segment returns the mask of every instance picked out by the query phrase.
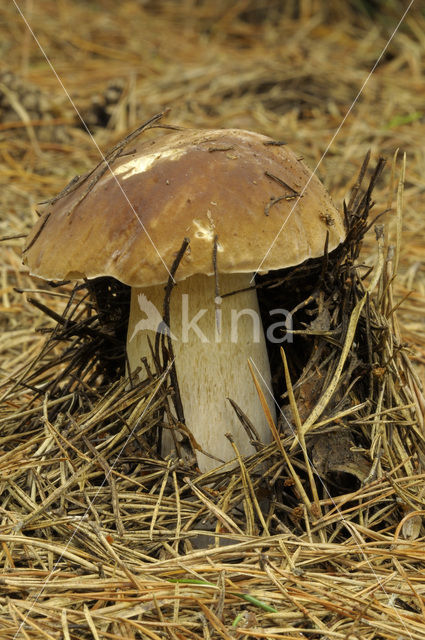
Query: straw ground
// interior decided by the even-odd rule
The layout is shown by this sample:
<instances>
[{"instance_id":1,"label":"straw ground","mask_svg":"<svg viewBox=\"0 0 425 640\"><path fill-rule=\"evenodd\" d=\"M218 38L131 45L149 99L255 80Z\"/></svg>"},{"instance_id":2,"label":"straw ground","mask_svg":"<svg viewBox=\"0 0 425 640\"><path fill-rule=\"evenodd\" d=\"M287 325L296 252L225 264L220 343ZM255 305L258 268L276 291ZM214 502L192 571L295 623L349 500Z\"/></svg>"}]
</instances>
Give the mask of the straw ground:
<instances>
[{"instance_id":1,"label":"straw ground","mask_svg":"<svg viewBox=\"0 0 425 640\"><path fill-rule=\"evenodd\" d=\"M297 334L310 358L299 364L290 350L278 356L283 410L273 446L261 447L232 474L227 467L202 478L193 467L159 459L156 448L158 428L171 390L168 378L159 374L130 387L124 377L123 341L129 292L110 281L88 287L52 287L28 277L19 260L23 239L36 217L37 202L55 195L71 179L99 161L97 153L12 5L2 8L3 59L9 61L0 78L2 207L1 318L1 548L0 629L3 638L342 638L422 638L424 634L423 472L424 440L421 377L425 361L423 191L423 15L415 9L408 17L318 171L340 207L345 198L351 231L347 243L328 264L311 267L317 276ZM166 107L172 107L172 121L184 125L248 127L287 141L314 167L389 36L403 8L394 2L390 12L339 14L338 3L290 3L281 11L259 3L135 3L59 4L44 2L22 8L104 151L138 125ZM372 158L358 187L358 172L369 149ZM285 280L287 287L306 279L302 269ZM379 215L377 230L372 223L358 254L365 228ZM373 3L361 3L362 8L373 12Z\"/></svg>"}]
</instances>

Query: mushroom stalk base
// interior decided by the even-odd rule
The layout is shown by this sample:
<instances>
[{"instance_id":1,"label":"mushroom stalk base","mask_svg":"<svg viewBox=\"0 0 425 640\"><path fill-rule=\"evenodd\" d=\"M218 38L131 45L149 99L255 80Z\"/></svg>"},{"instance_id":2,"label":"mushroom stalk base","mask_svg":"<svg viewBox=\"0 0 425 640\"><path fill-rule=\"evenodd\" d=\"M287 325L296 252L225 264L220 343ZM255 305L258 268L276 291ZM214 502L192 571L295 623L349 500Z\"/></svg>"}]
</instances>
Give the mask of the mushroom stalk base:
<instances>
[{"instance_id":1,"label":"mushroom stalk base","mask_svg":"<svg viewBox=\"0 0 425 640\"><path fill-rule=\"evenodd\" d=\"M249 357L274 417L275 415L274 401L270 396L271 384L270 368L258 304L256 290L251 290L215 300L215 277L196 275L177 283L172 292L170 305L171 331L177 376L186 425L201 449L214 457L209 457L200 451L196 452L199 467L204 473L235 457L235 451L225 434L230 433L241 456L253 454L255 450L228 399L232 399L247 416L255 428L262 443L270 443L271 434L248 367ZM154 345L156 328L161 320L164 297L164 285L132 289L127 348L129 365L131 372L142 365L142 357L152 361L147 337ZM220 286L223 294L250 286L251 274L220 275ZM162 454L166 455L172 451L171 438L164 438Z\"/></svg>"}]
</instances>

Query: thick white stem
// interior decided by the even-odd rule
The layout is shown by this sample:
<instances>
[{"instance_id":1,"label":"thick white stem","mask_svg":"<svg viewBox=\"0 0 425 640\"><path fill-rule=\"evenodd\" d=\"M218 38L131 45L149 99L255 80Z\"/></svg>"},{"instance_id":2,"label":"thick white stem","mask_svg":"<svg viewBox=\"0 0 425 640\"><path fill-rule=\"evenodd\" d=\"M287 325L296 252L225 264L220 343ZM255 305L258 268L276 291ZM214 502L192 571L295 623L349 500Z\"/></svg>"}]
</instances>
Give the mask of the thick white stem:
<instances>
[{"instance_id":1,"label":"thick white stem","mask_svg":"<svg viewBox=\"0 0 425 640\"><path fill-rule=\"evenodd\" d=\"M178 283L173 289L170 307L171 329L177 376L186 424L200 447L222 461L228 461L235 457L234 451L225 434L230 432L241 455L248 455L254 452L247 435L227 398L234 400L255 426L262 442L270 442L271 434L247 364L248 358L252 359L271 412L275 416L274 403L270 396L271 384L270 369L255 289L216 300L214 277L196 275ZM141 357L151 359L147 336L155 343L155 330L161 320L164 296L164 285L133 289L128 334L127 353L131 371L141 365ZM220 275L221 294L249 287L251 274ZM206 471L218 466L218 462L197 451L197 458L200 469ZM171 451L164 449L164 456Z\"/></svg>"}]
</instances>

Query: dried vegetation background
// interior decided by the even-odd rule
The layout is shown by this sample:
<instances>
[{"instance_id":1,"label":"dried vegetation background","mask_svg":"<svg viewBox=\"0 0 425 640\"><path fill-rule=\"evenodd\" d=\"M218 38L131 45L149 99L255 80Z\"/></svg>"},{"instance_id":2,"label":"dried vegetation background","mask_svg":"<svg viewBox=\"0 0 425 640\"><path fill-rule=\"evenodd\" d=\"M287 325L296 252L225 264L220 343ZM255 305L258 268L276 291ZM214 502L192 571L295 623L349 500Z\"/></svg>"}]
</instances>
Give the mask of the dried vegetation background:
<instances>
[{"instance_id":1,"label":"dried vegetation background","mask_svg":"<svg viewBox=\"0 0 425 640\"><path fill-rule=\"evenodd\" d=\"M416 2L384 51L407 4L400 2L321 2L309 1L55 2L27 0L19 5L56 71L52 71L12 1L0 8L0 204L1 268L0 559L0 638L168 638L172 640L230 638L395 639L424 637L425 571L422 517L425 455L421 385L425 363L424 295L425 212L425 14ZM381 155L388 161L374 188L372 213L385 223L385 239L368 232L359 262L376 266L366 282L361 281L366 269L351 266L371 201L359 191L349 210L356 215L352 240L322 285L322 301L334 314L330 331L341 325L345 332L314 338L334 368L334 399L315 421L301 415L306 430L300 428L294 401L305 412L314 393L300 385L288 415L308 449L291 448L294 438L283 430L277 444L260 450L232 475L225 470L201 479L194 470L157 459L150 436L169 388L156 379L131 389L116 374L123 370L118 350L124 319L114 312L114 333L104 331L105 320L83 287L69 300L71 287L53 288L26 275L20 256L23 238L36 219L36 203L57 194L75 174L82 174L99 161L99 153L72 106L70 97L103 151L157 112L170 107L169 121L186 126L251 128L291 144L319 174L339 207L348 199L368 150L372 159L364 180L365 190ZM340 447L322 449L328 432L338 435ZM124 293L108 289L118 309L125 308ZM407 159L403 199L400 186L404 153ZM352 455L335 464L342 447ZM359 357L370 366L359 375ZM338 284L345 293L337 300L333 293ZM363 354L355 350L361 341L368 346ZM347 360L339 373L342 352ZM382 53L378 66L363 84Z\"/></svg>"}]
</instances>

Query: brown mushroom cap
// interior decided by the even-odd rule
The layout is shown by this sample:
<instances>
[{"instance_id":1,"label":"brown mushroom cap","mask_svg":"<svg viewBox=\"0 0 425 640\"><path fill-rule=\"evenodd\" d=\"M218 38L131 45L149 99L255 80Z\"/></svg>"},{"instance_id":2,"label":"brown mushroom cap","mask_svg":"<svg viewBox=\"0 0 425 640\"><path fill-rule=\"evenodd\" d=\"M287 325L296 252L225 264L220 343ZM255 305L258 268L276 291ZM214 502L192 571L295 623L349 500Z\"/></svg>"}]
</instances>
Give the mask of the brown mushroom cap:
<instances>
[{"instance_id":1,"label":"brown mushroom cap","mask_svg":"<svg viewBox=\"0 0 425 640\"><path fill-rule=\"evenodd\" d=\"M129 143L112 165L113 175L108 169L81 200L97 170L74 190L47 207L27 240L24 259L32 274L48 279L111 276L131 286L146 286L167 282L169 275L164 263L170 268L186 236L190 239L190 245L178 268L176 280L182 280L194 274L213 274L213 241L217 237L217 260L219 273L265 272L298 264L307 259L323 255L326 236L329 232L329 250L334 249L345 237L343 220L323 186L288 147L276 144L266 136L243 130L187 130L159 133L156 138Z\"/></svg>"}]
</instances>

